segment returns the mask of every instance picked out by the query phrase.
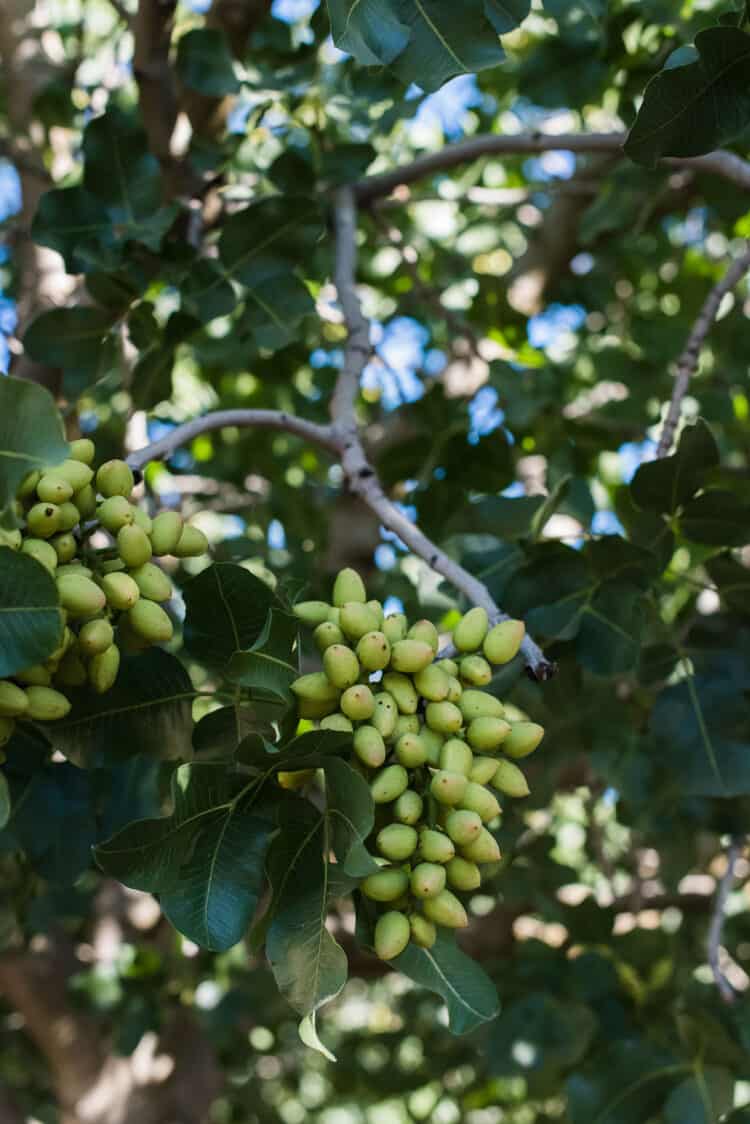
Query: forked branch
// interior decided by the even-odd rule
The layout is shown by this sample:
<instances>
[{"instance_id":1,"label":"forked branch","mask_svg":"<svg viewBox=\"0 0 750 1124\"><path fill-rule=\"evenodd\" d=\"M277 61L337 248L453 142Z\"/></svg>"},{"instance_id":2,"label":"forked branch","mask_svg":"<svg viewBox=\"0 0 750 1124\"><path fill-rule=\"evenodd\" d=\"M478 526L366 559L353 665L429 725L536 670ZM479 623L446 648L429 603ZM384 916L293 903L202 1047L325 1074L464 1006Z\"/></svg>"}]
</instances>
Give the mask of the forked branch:
<instances>
[{"instance_id":1,"label":"forked branch","mask_svg":"<svg viewBox=\"0 0 750 1124\"><path fill-rule=\"evenodd\" d=\"M357 242L357 213L355 193L351 187L338 190L334 207L336 238L335 281L348 332L343 365L331 399L331 424L322 426L281 411L257 410L231 410L212 413L177 427L159 441L135 452L128 459L130 466L141 469L150 461L166 457L202 433L231 426L265 428L290 432L327 450L340 461L349 487L377 516L383 526L397 535L406 546L444 577L473 604L484 607L493 622L509 619L495 602L486 586L433 543L385 494L375 471L366 456L356 415L356 405L361 376L371 354L370 327L361 307L356 288ZM521 649L529 673L535 680L544 681L554 673L554 667L531 637L525 636Z\"/></svg>"},{"instance_id":2,"label":"forked branch","mask_svg":"<svg viewBox=\"0 0 750 1124\"><path fill-rule=\"evenodd\" d=\"M720 963L720 953L727 901L734 882L736 865L744 843L744 836L735 836L731 840L726 853L727 866L718 887L712 910L708 939L708 960L718 990L725 1003L733 1003L736 997L734 989L724 973Z\"/></svg>"}]
</instances>

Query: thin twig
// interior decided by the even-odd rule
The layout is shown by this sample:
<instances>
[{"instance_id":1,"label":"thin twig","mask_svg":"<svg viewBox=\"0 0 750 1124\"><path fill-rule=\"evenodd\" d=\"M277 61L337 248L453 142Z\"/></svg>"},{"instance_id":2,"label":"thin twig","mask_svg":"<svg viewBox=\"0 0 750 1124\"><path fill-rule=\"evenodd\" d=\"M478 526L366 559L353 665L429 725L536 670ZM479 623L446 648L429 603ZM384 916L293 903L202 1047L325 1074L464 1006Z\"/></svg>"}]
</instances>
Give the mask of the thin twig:
<instances>
[{"instance_id":1,"label":"thin twig","mask_svg":"<svg viewBox=\"0 0 750 1124\"><path fill-rule=\"evenodd\" d=\"M318 425L282 411L266 410L239 409L217 411L190 421L176 427L159 440L131 454L127 459L131 468L142 469L148 462L167 458L177 449L189 443L201 434L223 428L233 427L242 428L259 428L290 432L333 453L338 453L338 444L333 435L330 427Z\"/></svg>"},{"instance_id":2,"label":"thin twig","mask_svg":"<svg viewBox=\"0 0 750 1124\"><path fill-rule=\"evenodd\" d=\"M384 493L374 469L367 460L356 421L355 406L360 378L370 352L368 323L362 311L356 289L356 197L352 188L340 188L336 195L334 213L336 240L336 259L335 278L339 300L349 332L345 349L344 362L331 403L333 427L341 442L341 462L350 488L378 517L383 526L396 534L402 542L445 578L475 605L484 607L493 621L509 619L496 604L485 585L451 558L426 536ZM537 680L547 680L554 672L554 667L534 641L526 636L521 649L530 675Z\"/></svg>"},{"instance_id":3,"label":"thin twig","mask_svg":"<svg viewBox=\"0 0 750 1124\"><path fill-rule=\"evenodd\" d=\"M483 134L448 145L439 151L422 156L407 164L390 171L365 177L354 185L357 201L362 205L389 194L397 187L413 183L430 175L491 155L525 155L542 154L549 151L566 151L578 153L622 152L626 133L567 134L560 135L536 133L513 135ZM662 163L675 167L686 167L698 172L712 173L729 180L745 190L750 189L750 164L731 152L719 150L698 157L665 159Z\"/></svg>"},{"instance_id":4,"label":"thin twig","mask_svg":"<svg viewBox=\"0 0 750 1124\"><path fill-rule=\"evenodd\" d=\"M750 267L750 244L741 256L732 263L723 276L710 291L689 334L686 344L678 360L675 380L670 403L663 425L656 452L657 459L665 456L671 448L679 420L683 401L689 387L691 377L697 369L703 344L715 320L724 296L734 289Z\"/></svg>"},{"instance_id":5,"label":"thin twig","mask_svg":"<svg viewBox=\"0 0 750 1124\"><path fill-rule=\"evenodd\" d=\"M719 994L726 1003L733 1003L736 998L734 989L722 970L720 963L720 952L723 926L727 901L734 881L736 864L744 843L744 836L733 836L726 851L727 867L719 883L713 906L708 936L708 960Z\"/></svg>"}]
</instances>

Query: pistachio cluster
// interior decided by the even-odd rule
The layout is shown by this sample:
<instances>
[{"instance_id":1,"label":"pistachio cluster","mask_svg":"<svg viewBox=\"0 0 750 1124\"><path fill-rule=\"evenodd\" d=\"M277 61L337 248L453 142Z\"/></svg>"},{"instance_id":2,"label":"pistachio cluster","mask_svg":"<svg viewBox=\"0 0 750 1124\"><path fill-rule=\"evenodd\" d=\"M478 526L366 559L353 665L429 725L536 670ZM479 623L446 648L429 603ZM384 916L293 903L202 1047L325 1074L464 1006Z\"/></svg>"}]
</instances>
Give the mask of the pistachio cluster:
<instances>
[{"instance_id":1,"label":"pistachio cluster","mask_svg":"<svg viewBox=\"0 0 750 1124\"><path fill-rule=\"evenodd\" d=\"M517 654L524 635L523 622L508 619L492 627L484 608L470 609L453 628L451 656L440 657L438 631L428 619L409 625L403 613L385 616L380 602L370 600L358 573L346 568L335 579L331 603L310 600L296 605L296 616L315 629L314 640L322 656L323 670L301 676L292 684L301 717L318 721L320 728L350 732L357 763L368 778L380 819L373 843L382 867L361 882L361 892L384 907L375 926L375 950L384 961L398 956L410 942L428 949L436 940L436 925L459 929L468 923L466 910L457 893L476 891L482 882L481 864L499 862L498 844L488 827L498 820L502 811L495 792L520 798L529 792L525 776L514 760L530 754L542 740L543 728L533 722L508 720L502 703L485 689L493 677L493 666L507 663Z\"/></svg>"},{"instance_id":2,"label":"pistachio cluster","mask_svg":"<svg viewBox=\"0 0 750 1124\"><path fill-rule=\"evenodd\" d=\"M68 459L43 471L33 471L22 481L17 498L17 513L22 526L14 531L0 531L0 547L22 552L43 566L54 577L65 623L59 645L43 664L29 667L0 682L0 748L11 738L17 718L48 722L62 718L71 710L66 688L88 686L101 694L113 687L119 668L121 647L136 649L170 640L174 627L162 604L173 596L171 579L152 561L153 555L198 556L209 548L203 532L185 523L179 512L165 511L152 518L131 501L135 481L131 469L123 460L110 460L94 468L96 450L92 440L85 438L71 442ZM95 548L90 540L93 531L106 532L107 544Z\"/></svg>"}]
</instances>

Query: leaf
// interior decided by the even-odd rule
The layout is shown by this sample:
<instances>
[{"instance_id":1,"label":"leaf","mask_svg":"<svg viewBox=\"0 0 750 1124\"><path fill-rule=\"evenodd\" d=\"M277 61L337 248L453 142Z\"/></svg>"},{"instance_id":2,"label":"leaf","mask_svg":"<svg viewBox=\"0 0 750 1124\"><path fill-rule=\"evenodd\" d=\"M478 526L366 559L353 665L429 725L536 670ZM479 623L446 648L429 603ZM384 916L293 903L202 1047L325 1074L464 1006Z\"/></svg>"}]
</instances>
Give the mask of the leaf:
<instances>
[{"instance_id":1,"label":"leaf","mask_svg":"<svg viewBox=\"0 0 750 1124\"><path fill-rule=\"evenodd\" d=\"M690 1067L675 1061L674 1057L661 1049L654 1043L643 1039L623 1039L595 1055L587 1067L572 1075L566 1083L571 1124L640 1124L649 1119L662 1103L667 1092L677 1079L689 1071Z\"/></svg>"},{"instance_id":2,"label":"leaf","mask_svg":"<svg viewBox=\"0 0 750 1124\"><path fill-rule=\"evenodd\" d=\"M365 841L373 830L374 820L374 806L369 787L365 779L343 760L332 756L323 763L326 779L326 813L331 823L333 850L345 874L353 878L364 878L378 869L378 864L366 849Z\"/></svg>"},{"instance_id":3,"label":"leaf","mask_svg":"<svg viewBox=\"0 0 750 1124\"><path fill-rule=\"evenodd\" d=\"M688 501L682 511L679 524L681 532L686 538L696 542L719 546L741 546L750 541L750 504L745 503L734 493L726 491L707 491Z\"/></svg>"},{"instance_id":4,"label":"leaf","mask_svg":"<svg viewBox=\"0 0 750 1124\"><path fill-rule=\"evenodd\" d=\"M257 577L241 566L231 563L217 563L203 571L186 585L184 595L186 609L184 631L186 650L195 658L211 665L225 666L236 652L251 649L263 633L269 612L273 609L282 610L283 606L271 589Z\"/></svg>"},{"instance_id":5,"label":"leaf","mask_svg":"<svg viewBox=\"0 0 750 1124\"><path fill-rule=\"evenodd\" d=\"M90 382L103 373L111 353L106 350L108 336L116 318L112 310L86 306L76 306L42 312L30 324L24 336L24 348L32 358L39 362L71 369L86 382Z\"/></svg>"},{"instance_id":6,"label":"leaf","mask_svg":"<svg viewBox=\"0 0 750 1124\"><path fill-rule=\"evenodd\" d=\"M116 108L112 108L89 122L85 129L83 139L84 171L84 187L101 201L115 209L116 219L127 224L154 214L161 205L161 177L158 160L150 153L146 133L133 116L124 113Z\"/></svg>"},{"instance_id":7,"label":"leaf","mask_svg":"<svg viewBox=\"0 0 750 1124\"><path fill-rule=\"evenodd\" d=\"M649 729L657 740L665 767L670 770L678 789L688 796L711 796L728 797L750 793L750 730L743 693L750 689L750 664L736 653L726 652L699 660L695 655L696 674L662 692L657 699L649 720Z\"/></svg>"},{"instance_id":8,"label":"leaf","mask_svg":"<svg viewBox=\"0 0 750 1124\"><path fill-rule=\"evenodd\" d=\"M706 561L705 565L710 578L717 587L721 598L727 608L733 612L745 615L750 614L750 570L727 553L715 557Z\"/></svg>"},{"instance_id":9,"label":"leaf","mask_svg":"<svg viewBox=\"0 0 750 1124\"><path fill-rule=\"evenodd\" d=\"M271 697L291 704L294 698L289 687L299 673L295 652L299 628L296 618L280 609L272 608L269 612L263 631L249 651L234 652L226 672L228 678L249 689L252 698Z\"/></svg>"},{"instance_id":10,"label":"leaf","mask_svg":"<svg viewBox=\"0 0 750 1124\"><path fill-rule=\"evenodd\" d=\"M220 29L203 27L189 31L179 39L177 49L176 68L178 76L183 85L209 97L221 97L239 92L241 85L235 73L232 57L224 34Z\"/></svg>"},{"instance_id":11,"label":"leaf","mask_svg":"<svg viewBox=\"0 0 750 1124\"><path fill-rule=\"evenodd\" d=\"M44 763L28 777L11 777L13 800L11 814L4 831L5 841L14 849L22 849L36 872L44 879L70 886L91 864L90 850L96 841L97 826L90 775L66 763Z\"/></svg>"},{"instance_id":12,"label":"leaf","mask_svg":"<svg viewBox=\"0 0 750 1124\"><path fill-rule=\"evenodd\" d=\"M304 1018L300 1031L307 1043L321 1049L315 1026L315 1016L320 1008L339 994L347 978L347 956L328 930L325 924L332 892L332 869L327 860L331 840L328 820L300 800L282 806L279 823L280 831L269 852L268 875L274 890L275 907L266 942L266 953L280 991L291 1005Z\"/></svg>"},{"instance_id":13,"label":"leaf","mask_svg":"<svg viewBox=\"0 0 750 1124\"><path fill-rule=\"evenodd\" d=\"M518 27L528 15L531 7L530 0L485 0L484 7L485 13L495 29L498 35L506 34Z\"/></svg>"},{"instance_id":14,"label":"leaf","mask_svg":"<svg viewBox=\"0 0 750 1124\"><path fill-rule=\"evenodd\" d=\"M746 80L750 56L750 37L736 27L712 27L696 34L695 45L699 58L688 65L666 68L648 83L638 115L625 144L625 151L635 162L652 166L664 156L693 156L708 152L734 139L750 122L750 92Z\"/></svg>"},{"instance_id":15,"label":"leaf","mask_svg":"<svg viewBox=\"0 0 750 1124\"><path fill-rule=\"evenodd\" d=\"M229 315L234 310L237 299L233 288L229 281L225 279L223 271L213 262L203 259L196 261L187 276L181 281L180 288L182 306L202 323L208 323L217 317Z\"/></svg>"},{"instance_id":16,"label":"leaf","mask_svg":"<svg viewBox=\"0 0 750 1124\"><path fill-rule=\"evenodd\" d=\"M665 1104L663 1112L665 1124L713 1124L732 1108L734 1091L734 1076L728 1069L711 1066L696 1068L694 1075L687 1078L672 1091Z\"/></svg>"},{"instance_id":17,"label":"leaf","mask_svg":"<svg viewBox=\"0 0 750 1124\"><path fill-rule=\"evenodd\" d=\"M136 889L164 893L177 890L181 884L184 866L191 861L196 847L202 847L204 839L215 846L220 836L221 824L226 826L238 807L242 793L250 787L247 781L230 774L223 763L182 764L174 772L171 786L173 809L171 816L136 821L96 847L95 858L102 870Z\"/></svg>"},{"instance_id":18,"label":"leaf","mask_svg":"<svg viewBox=\"0 0 750 1124\"><path fill-rule=\"evenodd\" d=\"M111 239L112 225L108 209L97 197L81 186L48 191L42 195L32 225L32 236L35 242L55 250L63 256L68 272L73 273L84 271L90 260L90 254L98 250L101 245L108 245Z\"/></svg>"},{"instance_id":19,"label":"leaf","mask_svg":"<svg viewBox=\"0 0 750 1124\"><path fill-rule=\"evenodd\" d=\"M192 701L196 693L184 667L177 658L157 647L123 659L115 686L104 695L96 696L87 688L66 690L74 704L67 718L49 728L49 735L55 746L71 760L85 767L105 766L138 754L147 754L162 760L186 758L191 755Z\"/></svg>"},{"instance_id":20,"label":"leaf","mask_svg":"<svg viewBox=\"0 0 750 1124\"><path fill-rule=\"evenodd\" d=\"M274 733L272 724L262 713L263 708L258 708L243 701L210 712L200 719L193 731L193 747L196 753L200 754L202 759L232 756L244 738L254 733L271 739Z\"/></svg>"},{"instance_id":21,"label":"leaf","mask_svg":"<svg viewBox=\"0 0 750 1124\"><path fill-rule=\"evenodd\" d=\"M474 503L467 504L451 521L451 528L466 532L491 534L501 539L518 539L526 537L531 534L535 515L544 506L544 496L526 496L511 498L500 496L488 496Z\"/></svg>"},{"instance_id":22,"label":"leaf","mask_svg":"<svg viewBox=\"0 0 750 1124\"><path fill-rule=\"evenodd\" d=\"M276 277L285 270L290 273L314 248L322 232L322 223L319 205L312 199L302 196L272 196L254 203L235 213L224 224L219 241L219 256L228 277L232 277L243 285L249 287L258 286L269 277ZM192 298L200 303L217 285L215 281L201 293L194 293Z\"/></svg>"},{"instance_id":23,"label":"leaf","mask_svg":"<svg viewBox=\"0 0 750 1124\"><path fill-rule=\"evenodd\" d=\"M464 954L457 946L454 935L439 930L435 944L428 950L409 944L404 952L392 961L392 965L419 985L439 995L447 1005L450 1031L458 1035L467 1033L496 1017L500 1008L494 983L479 964Z\"/></svg>"},{"instance_id":24,"label":"leaf","mask_svg":"<svg viewBox=\"0 0 750 1124\"><path fill-rule=\"evenodd\" d=\"M390 0L327 0L334 44L341 50L352 54L362 66L388 65L406 48L409 37L409 27L400 17L400 5Z\"/></svg>"},{"instance_id":25,"label":"leaf","mask_svg":"<svg viewBox=\"0 0 750 1124\"><path fill-rule=\"evenodd\" d=\"M202 831L189 860L181 869L179 883L173 892L162 894L160 904L166 916L177 930L202 947L216 951L225 951L241 940L257 907L265 879L264 864L270 838L275 827L272 819L260 817L253 807L245 807L240 801L225 812L223 816L214 820Z\"/></svg>"},{"instance_id":26,"label":"leaf","mask_svg":"<svg viewBox=\"0 0 750 1124\"><path fill-rule=\"evenodd\" d=\"M6 376L0 378L0 517L5 517L9 525L15 526L15 517L11 509L20 483L29 472L58 464L67 457L69 449L65 438L61 419L51 394L44 388L34 383Z\"/></svg>"},{"instance_id":27,"label":"leaf","mask_svg":"<svg viewBox=\"0 0 750 1124\"><path fill-rule=\"evenodd\" d=\"M269 769L276 771L280 769L286 771L324 765L329 755L339 755L351 749L351 735L343 732L317 729L308 731L294 738L281 747L275 747L257 734L251 734L239 745L237 753L237 761L265 773Z\"/></svg>"},{"instance_id":28,"label":"leaf","mask_svg":"<svg viewBox=\"0 0 750 1124\"><path fill-rule=\"evenodd\" d=\"M705 421L699 419L696 424L682 431L677 451L670 456L640 465L629 488L637 506L656 512L672 513L693 496L700 487L706 471L719 464L719 454L715 439Z\"/></svg>"},{"instance_id":29,"label":"leaf","mask_svg":"<svg viewBox=\"0 0 750 1124\"><path fill-rule=\"evenodd\" d=\"M576 653L580 664L598 675L617 676L637 667L640 651L640 644L645 624L645 613L642 589L623 581L611 581L602 584L583 608L583 617L576 644Z\"/></svg>"},{"instance_id":30,"label":"leaf","mask_svg":"<svg viewBox=\"0 0 750 1124\"><path fill-rule=\"evenodd\" d=\"M277 350L290 344L298 334L299 325L303 318L314 311L314 303L306 286L292 273L282 273L264 279L245 290L245 307L241 323L250 329L259 348Z\"/></svg>"},{"instance_id":31,"label":"leaf","mask_svg":"<svg viewBox=\"0 0 750 1124\"><path fill-rule=\"evenodd\" d=\"M406 83L416 82L425 92L434 91L451 78L464 73L474 73L498 65L505 57L494 26L487 17L484 0L465 0L459 7L450 0L411 0L401 6L402 17L411 27L409 42L393 64L395 73Z\"/></svg>"},{"instance_id":32,"label":"leaf","mask_svg":"<svg viewBox=\"0 0 750 1124\"><path fill-rule=\"evenodd\" d=\"M55 582L43 566L27 555L16 552L7 547L0 547L0 678L4 678L33 665L43 662L60 643L64 623Z\"/></svg>"}]
</instances>

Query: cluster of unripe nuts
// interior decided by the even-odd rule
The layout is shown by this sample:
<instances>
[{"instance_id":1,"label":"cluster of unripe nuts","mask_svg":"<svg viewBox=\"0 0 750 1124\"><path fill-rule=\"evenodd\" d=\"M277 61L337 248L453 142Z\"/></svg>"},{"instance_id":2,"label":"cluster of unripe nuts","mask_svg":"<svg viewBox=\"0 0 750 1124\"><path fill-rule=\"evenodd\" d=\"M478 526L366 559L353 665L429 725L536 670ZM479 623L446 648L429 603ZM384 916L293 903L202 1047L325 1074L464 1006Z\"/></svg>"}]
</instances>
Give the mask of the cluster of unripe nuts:
<instances>
[{"instance_id":1,"label":"cluster of unripe nuts","mask_svg":"<svg viewBox=\"0 0 750 1124\"><path fill-rule=\"evenodd\" d=\"M29 667L0 682L0 748L10 740L16 720L53 721L65 717L71 706L65 689L88 686L96 693L104 693L114 685L120 666L120 648L135 650L170 640L174 627L163 606L174 594L168 574L151 560L154 556L173 555L181 558L202 555L209 547L203 532L185 523L179 512L165 511L152 518L130 500L135 483L131 469L123 460L110 460L94 469L95 445L85 437L70 443L68 459L43 471L32 471L22 482L16 499L20 529L0 532L0 547L17 551L33 559L53 575L65 624L58 646L44 663ZM95 532L98 547L90 541Z\"/></svg>"},{"instance_id":2,"label":"cluster of unripe nuts","mask_svg":"<svg viewBox=\"0 0 750 1124\"><path fill-rule=\"evenodd\" d=\"M314 640L322 656L323 670L303 675L292 684L302 718L317 720L321 729L350 732L356 765L367 777L379 817L372 843L382 867L361 882L361 893L383 907L374 929L375 952L386 961L398 956L410 942L425 949L433 945L439 925L455 930L468 924L466 909L458 895L479 889L483 864L496 864L502 856L490 828L502 814L496 793L519 798L529 794L526 778L514 760L530 755L542 739L543 727L529 721L509 721L502 703L487 690L495 666L507 663L517 654L525 633L522 621L507 620L492 626L483 607L470 609L454 627L449 654L439 654L439 631L426 619L410 626L402 613L385 616L380 602L369 600L358 573L346 568L336 577L331 603L309 600L294 607L298 618L314 628Z\"/></svg>"}]
</instances>

